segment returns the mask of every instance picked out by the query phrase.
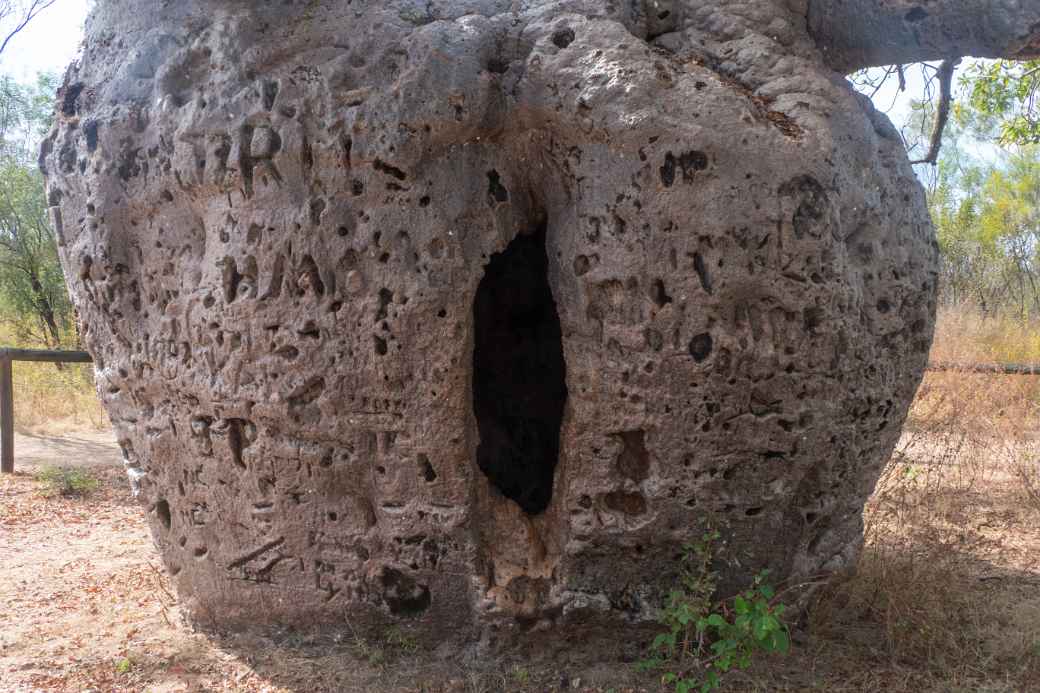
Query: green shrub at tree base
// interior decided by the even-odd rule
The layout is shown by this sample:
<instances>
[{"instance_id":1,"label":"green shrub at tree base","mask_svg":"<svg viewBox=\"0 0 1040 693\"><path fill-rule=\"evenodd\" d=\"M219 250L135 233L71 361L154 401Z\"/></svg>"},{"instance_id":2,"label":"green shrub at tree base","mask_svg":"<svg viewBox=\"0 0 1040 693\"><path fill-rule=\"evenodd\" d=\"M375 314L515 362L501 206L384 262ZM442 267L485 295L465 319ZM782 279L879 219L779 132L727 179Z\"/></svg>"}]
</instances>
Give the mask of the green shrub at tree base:
<instances>
[{"instance_id":1,"label":"green shrub at tree base","mask_svg":"<svg viewBox=\"0 0 1040 693\"><path fill-rule=\"evenodd\" d=\"M42 469L36 476L36 480L44 484L49 492L66 498L87 496L97 490L100 481L88 471L83 469L71 467L48 466Z\"/></svg>"},{"instance_id":2,"label":"green shrub at tree base","mask_svg":"<svg viewBox=\"0 0 1040 693\"><path fill-rule=\"evenodd\" d=\"M661 683L674 687L676 693L707 692L719 689L725 675L734 669L748 669L757 653L787 653L790 645L788 630L782 619L786 608L768 581L768 570L756 575L751 587L732 598L714 601L719 576L712 566L717 557L720 532L709 527L699 541L685 545L678 586L670 592L659 619L666 629L653 640L647 658L638 664L641 670L661 672Z\"/></svg>"}]
</instances>

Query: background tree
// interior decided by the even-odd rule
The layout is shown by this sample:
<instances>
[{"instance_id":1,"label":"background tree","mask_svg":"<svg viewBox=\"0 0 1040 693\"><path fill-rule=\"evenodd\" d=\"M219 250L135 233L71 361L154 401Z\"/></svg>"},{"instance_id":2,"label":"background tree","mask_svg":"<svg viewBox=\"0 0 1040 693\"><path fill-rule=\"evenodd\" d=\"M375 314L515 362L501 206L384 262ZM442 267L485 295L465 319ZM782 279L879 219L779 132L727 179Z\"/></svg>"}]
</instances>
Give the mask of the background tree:
<instances>
[{"instance_id":1,"label":"background tree","mask_svg":"<svg viewBox=\"0 0 1040 693\"><path fill-rule=\"evenodd\" d=\"M55 347L61 345L72 330L72 312L57 254L55 238L49 220L43 179L35 164L36 152L41 136L49 126L52 100L57 79L44 75L33 85L22 86L7 78L0 80L0 319L12 330L19 341Z\"/></svg>"},{"instance_id":2,"label":"background tree","mask_svg":"<svg viewBox=\"0 0 1040 693\"><path fill-rule=\"evenodd\" d=\"M1008 145L1005 149L983 148L980 143L998 139L1004 123L1001 119L975 109L970 101L958 105L946 137L941 156L930 178L929 205L936 227L943 258L942 300L948 307L974 303L985 316L1007 312L1020 320L1040 316L1040 145Z\"/></svg>"},{"instance_id":3,"label":"background tree","mask_svg":"<svg viewBox=\"0 0 1040 693\"><path fill-rule=\"evenodd\" d=\"M912 109L902 128L904 142L917 170L929 191L929 203L942 251L941 301L949 306L973 303L985 316L1008 312L1019 320L1037 316L1040 310L1037 288L1040 275L1038 213L1040 150L1033 145L1040 143L1040 58L1040 3L968 3L946 0L923 4L896 0L888 3L860 2L811 3L810 25L838 70L853 70L852 81L884 110L892 110L896 97L913 93Z\"/></svg>"},{"instance_id":4,"label":"background tree","mask_svg":"<svg viewBox=\"0 0 1040 693\"><path fill-rule=\"evenodd\" d=\"M962 81L969 91L971 105L982 114L997 118L1000 122L999 141L1005 145L1040 142L1040 60L1018 61L998 60L991 62L977 61L969 68Z\"/></svg>"}]
</instances>

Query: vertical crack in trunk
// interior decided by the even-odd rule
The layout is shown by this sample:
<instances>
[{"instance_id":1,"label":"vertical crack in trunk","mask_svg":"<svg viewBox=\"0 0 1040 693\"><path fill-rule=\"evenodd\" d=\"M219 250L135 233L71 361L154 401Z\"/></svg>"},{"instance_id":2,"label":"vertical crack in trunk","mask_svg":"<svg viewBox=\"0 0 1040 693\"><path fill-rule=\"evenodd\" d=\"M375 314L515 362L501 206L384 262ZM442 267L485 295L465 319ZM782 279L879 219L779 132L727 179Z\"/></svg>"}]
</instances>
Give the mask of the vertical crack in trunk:
<instances>
[{"instance_id":1,"label":"vertical crack in trunk","mask_svg":"<svg viewBox=\"0 0 1040 693\"><path fill-rule=\"evenodd\" d=\"M518 236L503 252L493 255L478 289L474 305L475 326L473 404L480 437L477 455L478 466L500 492L514 501L529 515L541 514L550 503L554 472L559 454L561 424L567 393L560 321L547 277L546 230L543 224L531 234Z\"/></svg>"}]
</instances>

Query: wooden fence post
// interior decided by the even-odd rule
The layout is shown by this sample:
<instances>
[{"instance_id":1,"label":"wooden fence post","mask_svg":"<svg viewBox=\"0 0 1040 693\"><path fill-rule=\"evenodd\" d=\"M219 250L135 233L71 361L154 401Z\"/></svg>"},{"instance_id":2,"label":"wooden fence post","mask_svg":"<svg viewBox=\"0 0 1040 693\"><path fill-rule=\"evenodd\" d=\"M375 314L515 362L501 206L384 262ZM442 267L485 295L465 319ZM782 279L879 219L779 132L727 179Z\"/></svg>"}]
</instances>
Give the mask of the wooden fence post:
<instances>
[{"instance_id":1,"label":"wooden fence post","mask_svg":"<svg viewBox=\"0 0 1040 693\"><path fill-rule=\"evenodd\" d=\"M0 473L10 474L14 472L14 417L13 394L12 360L7 353L0 355Z\"/></svg>"},{"instance_id":2,"label":"wooden fence post","mask_svg":"<svg viewBox=\"0 0 1040 693\"><path fill-rule=\"evenodd\" d=\"M15 361L25 361L59 363L91 363L91 356L85 352L0 348L0 473L14 473L14 414L12 364Z\"/></svg>"}]
</instances>

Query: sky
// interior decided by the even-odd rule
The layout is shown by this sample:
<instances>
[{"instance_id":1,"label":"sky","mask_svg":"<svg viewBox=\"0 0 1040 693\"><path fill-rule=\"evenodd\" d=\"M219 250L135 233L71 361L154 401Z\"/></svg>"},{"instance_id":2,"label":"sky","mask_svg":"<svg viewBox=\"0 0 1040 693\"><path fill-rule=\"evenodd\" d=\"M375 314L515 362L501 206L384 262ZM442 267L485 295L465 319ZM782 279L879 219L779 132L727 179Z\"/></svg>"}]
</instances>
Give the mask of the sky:
<instances>
[{"instance_id":1,"label":"sky","mask_svg":"<svg viewBox=\"0 0 1040 693\"><path fill-rule=\"evenodd\" d=\"M57 0L52 6L43 11L21 32L11 39L0 59L0 74L8 74L20 81L32 81L40 71L50 71L61 75L78 53L83 34L85 18L94 0ZM1 28L5 37L10 28L6 25Z\"/></svg>"}]
</instances>

